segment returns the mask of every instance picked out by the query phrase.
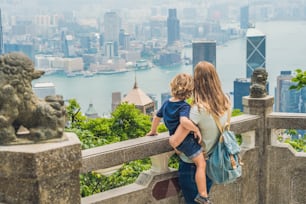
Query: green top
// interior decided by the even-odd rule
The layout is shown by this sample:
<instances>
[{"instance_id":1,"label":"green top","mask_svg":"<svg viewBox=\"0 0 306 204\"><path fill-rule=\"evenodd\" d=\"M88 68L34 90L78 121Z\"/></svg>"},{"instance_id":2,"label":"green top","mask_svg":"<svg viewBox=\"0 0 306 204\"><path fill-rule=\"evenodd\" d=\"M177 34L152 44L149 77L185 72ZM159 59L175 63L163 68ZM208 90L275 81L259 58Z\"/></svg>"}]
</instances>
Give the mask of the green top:
<instances>
[{"instance_id":1,"label":"green top","mask_svg":"<svg viewBox=\"0 0 306 204\"><path fill-rule=\"evenodd\" d=\"M214 145L216 143L219 136L219 131L214 119L212 115L209 114L206 110L201 108L199 111L199 109L195 104L192 108L191 106L190 115L190 119L199 127L205 147L205 151L209 153ZM224 126L227 120L228 111L227 113L226 111L222 117L220 117L220 122L222 126ZM192 160L191 160L186 156L183 153L179 155L181 159L185 162L190 163L192 163Z\"/></svg>"}]
</instances>

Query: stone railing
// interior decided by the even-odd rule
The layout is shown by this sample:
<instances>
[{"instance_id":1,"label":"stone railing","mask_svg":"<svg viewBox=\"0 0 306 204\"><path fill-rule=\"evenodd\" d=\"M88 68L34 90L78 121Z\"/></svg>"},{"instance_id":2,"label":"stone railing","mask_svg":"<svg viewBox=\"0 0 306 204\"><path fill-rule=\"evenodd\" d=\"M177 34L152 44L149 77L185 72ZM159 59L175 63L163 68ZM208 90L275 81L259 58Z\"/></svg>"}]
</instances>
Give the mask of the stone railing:
<instances>
[{"instance_id":1,"label":"stone railing","mask_svg":"<svg viewBox=\"0 0 306 204\"><path fill-rule=\"evenodd\" d=\"M177 182L177 171L172 169L168 168L168 160L173 153L174 153L168 142L169 136L168 132L152 137L148 136L90 149L82 151L83 165L81 172L86 172L111 167L130 161L149 157L151 158L152 166L150 170L142 173L134 184L111 190L83 198L81 203L183 203ZM260 117L252 115L245 115L232 118L231 129L237 133L241 133L255 131ZM244 140L243 146L245 150L255 145L249 133L245 139L243 134L243 142Z\"/></svg>"},{"instance_id":2,"label":"stone railing","mask_svg":"<svg viewBox=\"0 0 306 204\"><path fill-rule=\"evenodd\" d=\"M9 146L0 146L0 203L80 203L84 204L91 203L113 204L118 203L137 203L141 204L154 203L168 204L175 203L184 203L178 183L177 171L168 167L168 159L174 153L168 143L169 135L165 133L154 137L143 137L91 149L80 151L80 145L75 135L69 133L67 142L52 144L29 145ZM273 97L258 98L243 97L244 115L233 117L231 121L231 129L237 134L242 134L242 159L244 163L242 176L237 182L227 185L213 185L210 195L214 203L225 204L286 204L290 203L299 204L306 203L304 190L306 182L306 153L298 153L290 146L277 141L278 129L306 129L306 114L272 113ZM141 173L135 183L83 198L80 198L78 174L108 168L127 162L148 157L152 158L152 166L150 170Z\"/></svg>"}]
</instances>

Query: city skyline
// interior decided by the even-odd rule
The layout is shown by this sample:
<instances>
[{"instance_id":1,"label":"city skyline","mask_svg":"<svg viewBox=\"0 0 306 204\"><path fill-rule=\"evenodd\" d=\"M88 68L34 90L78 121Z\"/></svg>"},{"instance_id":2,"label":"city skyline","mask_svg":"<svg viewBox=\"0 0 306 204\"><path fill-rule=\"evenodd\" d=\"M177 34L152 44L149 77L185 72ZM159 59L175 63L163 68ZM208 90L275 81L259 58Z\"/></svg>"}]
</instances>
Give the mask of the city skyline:
<instances>
[{"instance_id":1,"label":"city skyline","mask_svg":"<svg viewBox=\"0 0 306 204\"><path fill-rule=\"evenodd\" d=\"M239 14L242 3L230 4L224 3L203 5L203 4L181 7L187 4L182 1L168 1L168 4L148 6L141 10L139 5L132 9L110 9L105 6L102 10L100 5L91 12L93 18L82 15L83 11L94 6L95 1L89 2L77 12L71 7L68 13L59 10L55 12L50 8L50 13L33 7L31 16L18 14L18 9L23 8L21 4L10 10L8 4L4 5L4 9L2 21L3 25L4 43L7 51L22 51L34 58L38 69L58 68L64 70L70 77L70 72L82 72L83 77L90 77L94 74L86 75L85 71L109 73L110 66L112 71L121 72L127 62L135 63L144 56L149 57L156 66L166 66L170 65L174 67L187 62L180 59L179 55L183 56L184 52L180 47L190 45L193 40L203 39L216 41L216 46L226 46L228 42L240 38L244 38L246 29L241 29L239 25L240 19ZM256 8L250 8L250 15L259 19L259 21L282 20L284 16L280 16L278 12L284 5L272 8L270 4L257 2ZM175 9L180 27L180 36L179 43L172 47L167 46L167 17L169 9ZM107 27L107 22L103 16L108 13L116 13L121 20L115 28ZM240 72L244 72L245 66L239 66L239 73L229 73L236 78L240 77ZM294 16L289 18L303 19L305 13L296 12ZM115 38L110 38L105 31L114 29ZM227 68L222 65L217 64L216 68L222 72ZM119 35L127 36L124 47ZM288 7L288 13L293 12L292 7ZM36 1L29 1L30 5ZM176 6L170 3L177 2ZM13 15L8 15L13 10ZM191 56L186 55L186 60ZM140 19L139 16L147 16ZM79 6L83 5L80 0ZM47 0L44 6L48 5ZM95 16L97 10L99 14Z\"/></svg>"}]
</instances>

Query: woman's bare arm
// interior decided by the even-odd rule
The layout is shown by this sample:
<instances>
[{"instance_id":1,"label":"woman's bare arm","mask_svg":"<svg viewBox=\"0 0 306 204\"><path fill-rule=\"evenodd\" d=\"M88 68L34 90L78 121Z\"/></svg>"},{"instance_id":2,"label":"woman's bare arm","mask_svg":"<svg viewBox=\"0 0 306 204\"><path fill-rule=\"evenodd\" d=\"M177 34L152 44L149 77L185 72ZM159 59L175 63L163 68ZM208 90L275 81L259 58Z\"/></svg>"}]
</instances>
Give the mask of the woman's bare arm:
<instances>
[{"instance_id":1,"label":"woman's bare arm","mask_svg":"<svg viewBox=\"0 0 306 204\"><path fill-rule=\"evenodd\" d=\"M188 134L191 131L185 128L181 125L179 125L174 134L169 138L169 142L172 147L174 148L178 146L178 145L182 143L182 142Z\"/></svg>"}]
</instances>

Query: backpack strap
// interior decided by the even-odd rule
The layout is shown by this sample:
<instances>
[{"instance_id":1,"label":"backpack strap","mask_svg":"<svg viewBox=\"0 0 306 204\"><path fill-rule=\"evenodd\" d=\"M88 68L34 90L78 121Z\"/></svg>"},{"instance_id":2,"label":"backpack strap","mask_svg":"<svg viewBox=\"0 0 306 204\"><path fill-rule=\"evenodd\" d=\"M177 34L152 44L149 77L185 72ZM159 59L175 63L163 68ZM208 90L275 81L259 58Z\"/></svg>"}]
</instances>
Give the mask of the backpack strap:
<instances>
[{"instance_id":1,"label":"backpack strap","mask_svg":"<svg viewBox=\"0 0 306 204\"><path fill-rule=\"evenodd\" d=\"M220 132L221 133L226 129L228 129L229 131L230 126L231 114L231 110L229 107L227 115L227 121L224 126L223 128L218 117L214 115L213 116L213 117Z\"/></svg>"},{"instance_id":2,"label":"backpack strap","mask_svg":"<svg viewBox=\"0 0 306 204\"><path fill-rule=\"evenodd\" d=\"M231 114L231 108L229 108L228 111L228 116L227 121L224 127L223 128L219 120L219 119L216 115L212 114L213 117L218 128L220 133L218 139L215 143L211 149L211 150L208 154L208 158L212 152L212 151L216 146L219 143L217 142L222 142L223 140L222 134L226 127L227 128L229 129Z\"/></svg>"}]
</instances>

